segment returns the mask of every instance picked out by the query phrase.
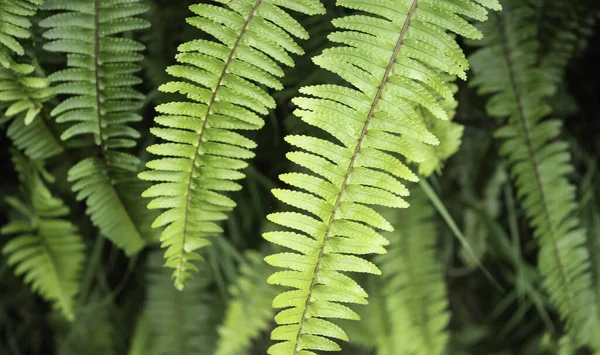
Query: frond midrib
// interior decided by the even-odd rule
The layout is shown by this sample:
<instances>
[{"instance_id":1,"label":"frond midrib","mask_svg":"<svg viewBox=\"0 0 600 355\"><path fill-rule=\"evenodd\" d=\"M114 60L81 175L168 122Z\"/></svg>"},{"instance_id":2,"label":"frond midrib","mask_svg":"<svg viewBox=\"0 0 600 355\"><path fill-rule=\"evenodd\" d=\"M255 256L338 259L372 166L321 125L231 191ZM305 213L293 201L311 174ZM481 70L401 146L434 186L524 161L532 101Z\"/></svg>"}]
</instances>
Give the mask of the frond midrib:
<instances>
[{"instance_id":1,"label":"frond midrib","mask_svg":"<svg viewBox=\"0 0 600 355\"><path fill-rule=\"evenodd\" d=\"M192 184L195 167L196 162L200 155L200 149L211 113L212 107L216 101L217 96L225 78L228 69L234 59L235 54L245 34L250 23L263 1L264 0L257 0L249 13L239 33L236 40L231 49L222 71L218 79L212 94L207 105L205 117L200 131L193 158L191 162L191 166L186 189L186 201L184 209L182 242L181 247L181 254L183 254L187 237L189 216L191 201L191 196ZM184 270L185 257L180 257L177 269L177 279L182 278L181 274Z\"/></svg>"},{"instance_id":2,"label":"frond midrib","mask_svg":"<svg viewBox=\"0 0 600 355\"><path fill-rule=\"evenodd\" d=\"M359 137L355 150L351 159L343 180L324 234L323 241L319 251L312 279L307 296L302 315L300 319L299 326L294 348L293 354L297 355L299 350L299 342L305 321L313 290L316 285L322 260L332 227L335 220L335 216L339 208L356 160L361 149L362 144L367 133L370 123L374 117L375 111L381 98L386 85L403 43L404 43L404 38L409 27L419 2L419 0L413 0L412 5L407 15L395 47L387 66L380 85L373 101L365 123Z\"/></svg>"},{"instance_id":3,"label":"frond midrib","mask_svg":"<svg viewBox=\"0 0 600 355\"><path fill-rule=\"evenodd\" d=\"M530 130L524 112L522 99L514 70L514 66L510 55L510 51L504 31L502 27L502 21L499 15L496 15L496 19L501 45L502 43L503 54L507 63L511 85L514 93L519 117L519 121L522 127L524 137L527 143L527 151L533 167L536 184L540 194L540 202L543 208L544 219L549 227L552 244L553 253L559 268L563 285L569 285L570 281L566 273L557 243L556 229L550 214L546 198L546 193L543 186L539 169L539 164L532 143ZM574 309L573 296L571 287L564 287L567 297L569 309Z\"/></svg>"}]
</instances>

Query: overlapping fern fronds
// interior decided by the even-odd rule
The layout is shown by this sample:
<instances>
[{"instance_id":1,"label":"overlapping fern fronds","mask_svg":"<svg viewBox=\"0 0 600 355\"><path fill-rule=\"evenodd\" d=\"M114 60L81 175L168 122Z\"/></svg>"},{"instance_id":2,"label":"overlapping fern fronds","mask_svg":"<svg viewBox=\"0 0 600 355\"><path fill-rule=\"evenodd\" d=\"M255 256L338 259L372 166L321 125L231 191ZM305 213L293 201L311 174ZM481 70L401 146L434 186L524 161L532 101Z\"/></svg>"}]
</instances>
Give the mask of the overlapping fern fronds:
<instances>
[{"instance_id":1,"label":"overlapping fern fronds","mask_svg":"<svg viewBox=\"0 0 600 355\"><path fill-rule=\"evenodd\" d=\"M387 235L390 241L389 252L377 258L375 262L380 266L386 280L384 290L387 314L389 318L390 331L388 354L433 355L443 354L450 338L447 331L450 315L445 283L443 265L436 254L436 224L433 218L435 210L423 192L415 190L409 200L411 207L401 213L387 214L396 231Z\"/></svg>"},{"instance_id":2,"label":"overlapping fern fronds","mask_svg":"<svg viewBox=\"0 0 600 355\"><path fill-rule=\"evenodd\" d=\"M44 0L0 0L0 66L18 71L26 70L28 66L15 63L14 56L21 56L25 54L25 49L20 41L31 37L30 32L31 22L28 18L36 14L37 10Z\"/></svg>"},{"instance_id":3,"label":"overlapping fern fronds","mask_svg":"<svg viewBox=\"0 0 600 355\"><path fill-rule=\"evenodd\" d=\"M550 114L550 108L545 101L553 90L553 72L542 70L537 65L536 55L538 44L533 31L527 30L535 13L533 9L520 2L506 0L507 7L502 14L488 21L483 28L485 35L482 48L472 56L471 60L475 74L474 84L479 86L481 94L493 94L486 108L490 116L507 119L506 124L496 132L496 136L503 141L500 151L511 162L511 174L518 189L518 196L521 200L540 248L538 262L538 267L543 278L543 284L552 302L567 325L572 353L578 347L586 344L598 334L591 334L595 313L594 294L592 290L588 250L584 247L586 234L575 215L577 205L574 186L569 183L567 175L572 171L568 144L558 139L561 132L561 121L544 118Z\"/></svg>"},{"instance_id":4,"label":"overlapping fern fronds","mask_svg":"<svg viewBox=\"0 0 600 355\"><path fill-rule=\"evenodd\" d=\"M166 266L174 269L173 278L176 287L182 290L195 267L193 263L201 258L196 250L210 244L208 237L220 233L221 229L217 222L226 219L225 213L235 207L235 202L223 194L228 191L238 190L242 187L234 181L244 177L240 170L247 166L246 160L253 157L255 142L234 131L255 130L261 128L265 122L257 114L265 115L276 103L261 86L273 89L282 89L279 79L283 74L279 63L289 66L295 64L289 54L304 53L291 36L306 40L308 33L284 10L288 9L311 15L321 13L325 10L318 0L285 1L273 0L218 0L224 7L207 4L192 5L191 10L199 16L188 19L188 23L213 36L217 41L197 40L180 45L177 59L180 64L168 68L168 74L183 80L171 82L160 87L163 92L180 93L189 100L159 105L156 110L162 114L154 120L160 127L153 128L151 133L167 142L148 147L148 151L163 158L151 161L146 166L151 170L141 173L139 178L157 182L143 194L153 199L148 208L167 210L153 222L155 227L165 227L161 239L165 252Z\"/></svg>"},{"instance_id":5,"label":"overlapping fern fronds","mask_svg":"<svg viewBox=\"0 0 600 355\"><path fill-rule=\"evenodd\" d=\"M61 311L67 319L72 320L74 316L74 300L79 288L79 278L85 255L83 241L75 226L66 218L69 210L62 200L52 195L41 176L40 168L15 151L12 162L19 174L25 196L25 201L12 197L7 197L6 202L26 218L12 221L0 230L2 235L17 234L4 245L2 252L8 255L8 265L15 267L15 274L24 277L26 283L30 284L32 289L45 299L52 302L55 308Z\"/></svg>"},{"instance_id":6,"label":"overlapping fern fronds","mask_svg":"<svg viewBox=\"0 0 600 355\"><path fill-rule=\"evenodd\" d=\"M287 154L290 160L315 174L291 173L280 176L282 181L305 192L292 189L274 189L274 195L284 203L309 213L285 212L268 215L271 221L295 231L265 232L265 239L298 252L276 254L266 258L267 263L292 270L278 272L269 277L269 282L295 288L276 297L274 307L285 308L274 317L279 326L272 333L272 339L281 341L268 349L271 355L302 355L315 354L314 350L330 351L341 350L333 339L347 340L347 335L342 329L324 318L358 319L357 314L341 303L367 304L367 294L355 281L341 272L346 271L379 274L380 270L373 264L357 255L386 253L384 247L388 242L377 230L393 230L392 224L368 205L402 208L409 206L402 196L408 195L408 188L399 180L418 181L417 177L396 155L418 162L422 161L421 153L427 145L437 145L439 141L416 111L422 108L438 119L447 120L449 115L436 98L454 101L452 90L441 73L464 78L468 64L460 48L448 31L470 38L481 38L481 33L465 20L463 16L479 20L487 19L487 9L470 1L421 0L339 0L338 5L365 13L335 19L333 24L341 30L330 35L330 40L343 46L331 48L313 59L316 64L339 75L354 87L328 85L305 87L300 91L308 97L295 98L294 103L300 107L295 114L308 124L318 127L335 138L335 142L306 136L287 136L286 141L303 150ZM477 1L498 9L497 1Z\"/></svg>"},{"instance_id":7,"label":"overlapping fern fronds","mask_svg":"<svg viewBox=\"0 0 600 355\"><path fill-rule=\"evenodd\" d=\"M236 283L230 287L233 298L228 305L224 322L219 329L219 341L215 355L240 355L248 352L251 342L257 338L264 330L268 328L274 314L271 304L278 291L277 287L266 283L266 279L272 271L271 267L265 264L260 254L256 252L248 252L246 256L247 262L240 267L240 275Z\"/></svg>"},{"instance_id":8,"label":"overlapping fern fronds","mask_svg":"<svg viewBox=\"0 0 600 355\"><path fill-rule=\"evenodd\" d=\"M0 121L11 121L6 133L13 141L14 145L24 152L30 159L41 160L60 154L63 150L60 140L55 136L48 123L44 118L38 118L45 102L54 97L54 91L50 88L48 80L33 73L35 69L32 65L22 65L19 71L4 68L0 66L0 102L8 105L3 114L4 118Z\"/></svg>"},{"instance_id":9,"label":"overlapping fern fronds","mask_svg":"<svg viewBox=\"0 0 600 355\"><path fill-rule=\"evenodd\" d=\"M121 33L146 28L149 23L135 16L147 11L147 6L136 0L85 0L79 1L47 0L41 9L59 11L40 22L40 26L49 28L43 35L51 41L43 47L49 51L66 53L68 68L52 74L49 78L55 84L55 92L60 95L69 95L51 113L59 123L73 124L60 136L64 140L83 135L92 135L100 151L98 157L90 157L81 161L70 170L69 177L79 200L86 200L88 213L100 232L131 255L142 247L144 238L138 227L144 221L137 221L132 211L143 209L141 204L128 204L128 190L121 183L131 181L139 171L140 165L138 158L122 150L135 146L139 133L127 124L140 121L142 117L135 111L140 108L144 96L132 88L141 81L133 74L141 68L136 63L142 59L143 45L132 39L123 37Z\"/></svg>"}]
</instances>

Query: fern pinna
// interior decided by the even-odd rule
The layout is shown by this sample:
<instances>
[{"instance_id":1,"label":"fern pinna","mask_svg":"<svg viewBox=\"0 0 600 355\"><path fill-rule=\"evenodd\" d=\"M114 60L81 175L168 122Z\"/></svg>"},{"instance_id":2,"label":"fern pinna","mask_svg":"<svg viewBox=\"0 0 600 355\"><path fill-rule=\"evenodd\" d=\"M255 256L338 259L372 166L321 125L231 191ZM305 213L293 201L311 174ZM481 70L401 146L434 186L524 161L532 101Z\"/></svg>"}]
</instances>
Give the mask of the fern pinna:
<instances>
[{"instance_id":1,"label":"fern pinna","mask_svg":"<svg viewBox=\"0 0 600 355\"><path fill-rule=\"evenodd\" d=\"M393 230L392 226L383 216L367 205L382 205L388 207L408 207L402 196L408 195L408 190L400 180L417 181L417 177L396 155L419 162L419 153L425 146L438 144L438 140L429 130L416 110L423 108L439 119L447 120L447 113L437 100L438 96L452 100L452 92L440 72L464 78L468 64L460 48L448 31L470 38L480 38L482 34L460 16L486 20L487 9L468 0L338 0L337 5L367 13L348 16L334 20L333 25L343 30L330 35L328 39L343 46L327 49L313 60L316 64L339 75L353 86L326 85L306 87L300 91L309 97L295 98L294 103L300 107L296 113L303 121L329 133L337 142L305 136L287 136L287 142L304 150L288 153L288 159L316 174L292 173L281 175L281 181L307 192L290 189L274 189L275 196L288 205L311 213L285 212L269 214L270 221L293 230L264 233L265 239L298 252L274 254L266 258L267 263L292 270L278 272L269 277L269 282L295 288L277 296L273 303L275 308L286 308L276 315L275 320L279 325L271 334L272 339L281 341L268 349L271 355L302 355L315 354L314 350L333 351L341 349L331 338L347 340L347 336L342 329L324 318L358 319L357 314L341 303L367 303L367 294L356 282L340 272L347 271L379 274L380 270L373 264L353 254L385 253L384 246L389 242L375 230ZM484 4L499 10L499 4L492 0L480 0Z\"/></svg>"},{"instance_id":2,"label":"fern pinna","mask_svg":"<svg viewBox=\"0 0 600 355\"><path fill-rule=\"evenodd\" d=\"M53 302L55 308L61 311L67 319L72 320L74 316L74 300L79 288L79 279L85 256L83 241L76 227L67 219L69 210L62 200L52 195L43 179L52 179L40 166L29 161L19 153L13 152L13 163L21 181L26 199L23 201L15 197L7 197L6 202L26 218L12 221L0 229L1 234L18 234L7 242L1 252L8 255L7 264L15 267L15 275L23 275L25 282L31 284L32 289L40 294L43 298Z\"/></svg>"},{"instance_id":3,"label":"fern pinna","mask_svg":"<svg viewBox=\"0 0 600 355\"><path fill-rule=\"evenodd\" d=\"M142 29L148 26L147 22L134 16L146 12L147 6L136 0L46 0L42 6L44 10L60 11L42 20L40 26L49 28L43 35L51 41L43 47L49 51L67 53L68 68L52 74L48 79L57 84L54 89L58 95L71 95L57 106L51 113L59 123L72 123L60 136L63 140L82 135L93 135L95 144L99 149L99 156L85 158L70 169L68 178L72 183L78 199L86 199L87 211L95 225L99 227L101 233L131 255L142 247L144 236L139 227L135 210L143 209L143 205L135 204L139 199L132 186L140 165L138 158L122 150L135 146L139 133L127 124L140 121L141 117L135 111L141 107L143 96L131 87L141 81L133 74L141 68L136 63L142 59L143 45L132 39L119 36L124 32Z\"/></svg>"},{"instance_id":4,"label":"fern pinna","mask_svg":"<svg viewBox=\"0 0 600 355\"><path fill-rule=\"evenodd\" d=\"M165 249L166 266L174 269L173 277L176 288L182 289L195 267L193 262L202 258L196 250L211 243L207 238L222 231L216 222L226 219L225 212L230 211L236 204L222 192L238 190L242 187L234 181L245 177L240 171L248 165L244 160L254 157L255 142L234 131L257 130L265 124L257 114L266 114L276 103L261 86L276 89L283 88L278 79L284 73L277 62L291 67L294 63L288 53L299 54L304 52L290 36L306 39L309 35L284 9L292 10L310 15L325 12L318 0L285 1L277 0L218 0L227 7L199 4L189 7L198 17L189 18L187 22L212 36L218 41L196 40L181 45L177 57L178 64L166 69L170 75L185 80L169 82L160 88L163 92L180 93L190 100L159 105L156 109L160 114L155 120L161 127L152 128L151 133L168 142L150 146L147 151L164 158L151 161L146 165L150 170L139 174L140 178L157 182L143 194L153 199L148 208L167 210L154 221L153 227L165 227L161 237L162 245Z\"/></svg>"},{"instance_id":5,"label":"fern pinna","mask_svg":"<svg viewBox=\"0 0 600 355\"><path fill-rule=\"evenodd\" d=\"M506 119L506 124L495 133L502 142L500 152L511 164L511 172L518 189L518 193L539 245L538 267L543 278L543 284L551 300L567 324L571 354L578 347L597 340L592 325L596 318L588 251L585 246L586 232L580 225L575 213L578 205L575 199L575 188L569 182L567 176L573 169L570 163L569 145L557 138L561 132L561 122L554 119L543 119L552 112L546 101L554 87L553 71L542 70L536 66L537 43L532 27L534 23L531 19L535 12L525 4L516 1L507 1L502 15L495 16L482 26L485 36L481 43L483 47L470 58L475 74L474 85L478 85L480 93L493 95L487 106L489 116Z\"/></svg>"},{"instance_id":6,"label":"fern pinna","mask_svg":"<svg viewBox=\"0 0 600 355\"><path fill-rule=\"evenodd\" d=\"M21 56L25 54L25 50L23 46L19 41L25 39L30 38L30 32L31 22L28 18L36 14L37 10L44 0L0 0L0 66L19 71L23 66L14 61L14 55Z\"/></svg>"},{"instance_id":7,"label":"fern pinna","mask_svg":"<svg viewBox=\"0 0 600 355\"><path fill-rule=\"evenodd\" d=\"M61 154L63 148L59 139L49 125L45 118L39 117L45 103L54 98L54 92L50 86L48 80L34 73L35 68L30 65L21 64L16 71L14 66L10 69L0 67L0 103L8 105L3 113L4 118L0 121L11 121L6 133L11 139L16 147L23 151L30 158L36 160L42 160Z\"/></svg>"}]
</instances>

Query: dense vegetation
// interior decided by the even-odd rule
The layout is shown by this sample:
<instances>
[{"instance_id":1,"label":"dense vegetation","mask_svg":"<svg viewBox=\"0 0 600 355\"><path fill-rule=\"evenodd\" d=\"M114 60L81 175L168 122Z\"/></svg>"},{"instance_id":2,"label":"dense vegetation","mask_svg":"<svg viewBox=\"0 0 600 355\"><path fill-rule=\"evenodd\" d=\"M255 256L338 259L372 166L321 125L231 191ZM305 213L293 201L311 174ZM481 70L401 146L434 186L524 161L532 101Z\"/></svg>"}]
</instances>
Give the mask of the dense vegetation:
<instances>
[{"instance_id":1,"label":"dense vegetation","mask_svg":"<svg viewBox=\"0 0 600 355\"><path fill-rule=\"evenodd\" d=\"M600 123L597 21L600 17L600 3L589 0L0 0L0 196L0 355L128 355L245 354L303 355L328 353L396 355L525 354L600 354Z\"/></svg>"}]
</instances>

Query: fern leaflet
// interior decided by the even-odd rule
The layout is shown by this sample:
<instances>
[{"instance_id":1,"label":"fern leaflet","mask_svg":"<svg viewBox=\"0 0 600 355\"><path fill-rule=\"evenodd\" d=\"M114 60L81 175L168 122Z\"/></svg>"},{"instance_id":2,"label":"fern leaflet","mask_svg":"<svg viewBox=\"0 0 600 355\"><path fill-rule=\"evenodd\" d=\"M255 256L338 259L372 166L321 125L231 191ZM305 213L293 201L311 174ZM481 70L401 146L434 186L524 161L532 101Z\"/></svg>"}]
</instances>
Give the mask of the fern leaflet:
<instances>
[{"instance_id":1,"label":"fern leaflet","mask_svg":"<svg viewBox=\"0 0 600 355\"><path fill-rule=\"evenodd\" d=\"M193 5L191 9L198 17L189 18L187 22L213 36L218 41L196 40L180 45L177 59L180 64L168 68L168 74L188 81L174 81L160 87L163 92L179 93L187 97L189 101L173 102L158 106L157 111L161 113L155 120L161 127L152 128L152 133L167 142L149 147L148 151L163 158L151 161L146 165L150 170L139 174L140 178L157 182L143 194L153 199L148 208L167 210L154 221L153 227L165 227L161 239L165 252L166 266L174 269L173 277L176 288L183 289L195 266L192 262L202 259L196 250L211 243L206 238L222 232L217 222L226 219L226 215L236 204L222 193L242 188L235 180L243 179L244 174L239 171L248 165L244 160L254 157L255 142L234 131L257 130L265 124L257 114L267 114L269 109L274 107L274 101L258 84L275 89L283 88L278 79L284 73L277 62L290 66L295 64L288 53L301 54L302 50L290 36L306 39L308 35L298 22L285 12L284 8L308 14L322 13L324 9L318 0L284 1L278 0L219 0L226 8L208 4Z\"/></svg>"},{"instance_id":2,"label":"fern leaflet","mask_svg":"<svg viewBox=\"0 0 600 355\"><path fill-rule=\"evenodd\" d=\"M24 66L16 63L13 58L14 55L21 56L25 54L25 50L19 40L30 38L30 30L31 24L29 17L34 16L38 8L45 0L0 0L0 66L20 71Z\"/></svg>"},{"instance_id":3,"label":"fern leaflet","mask_svg":"<svg viewBox=\"0 0 600 355\"><path fill-rule=\"evenodd\" d=\"M68 208L61 199L53 196L48 189L38 171L39 167L29 162L18 153L14 151L13 158L13 163L18 172L27 198L26 203L14 197L7 197L6 202L28 219L16 220L9 223L0 230L2 234L18 234L14 238L7 242L2 251L8 255L8 264L15 267L15 275L24 275L25 282L30 284L33 290L40 294L44 299L53 302L54 307L62 312L68 320L74 320L74 298L78 291L80 274L85 255L83 242L75 226L65 218L69 212Z\"/></svg>"},{"instance_id":4,"label":"fern leaflet","mask_svg":"<svg viewBox=\"0 0 600 355\"><path fill-rule=\"evenodd\" d=\"M59 123L72 123L60 136L63 140L82 135L93 135L95 143L99 148L101 156L85 158L70 170L68 177L79 200L86 200L88 213L100 232L129 254L136 253L143 245L144 236L136 225L143 223L135 219L132 211L142 207L128 202L135 198L124 184L132 182L141 165L138 158L119 149L134 147L140 134L127 124L140 121L142 117L134 112L140 108L144 96L131 87L141 81L133 74L141 68L135 63L142 59L143 45L131 39L115 36L124 32L142 29L148 26L147 22L134 16L144 13L148 7L137 0L85 0L79 1L47 0L41 9L61 11L44 19L39 25L49 28L43 35L51 41L44 46L45 50L67 53L68 68L52 74L49 78L53 83L59 83L55 86L56 94L71 95L59 104L51 113Z\"/></svg>"},{"instance_id":5,"label":"fern leaflet","mask_svg":"<svg viewBox=\"0 0 600 355\"><path fill-rule=\"evenodd\" d=\"M408 195L408 189L398 180L418 181L417 176L393 154L399 154L412 161L419 161L420 152L427 146L439 143L416 110L422 107L438 119L447 120L449 116L437 99L437 95L453 102L451 89L440 73L465 78L468 64L460 48L448 31L470 38L481 38L481 33L461 17L486 20L486 9L468 0L453 1L405 0L339 0L338 5L370 14L352 15L334 20L334 25L343 30L330 35L329 40L343 45L325 51L313 59L316 64L339 75L355 88L332 85L305 87L300 92L311 97L295 98L294 103L300 107L296 113L302 120L331 134L339 143L306 136L289 136L285 139L291 144L306 151L288 153L290 160L320 176L297 173L283 174L280 180L310 193L287 189L274 189L275 196L286 204L308 212L313 216L292 212L275 213L268 217L272 222L302 233L286 231L265 233L264 238L300 253L279 253L266 258L267 263L292 270L278 272L269 277L269 282L295 288L276 297L273 304L277 308L286 308L276 315L275 320L279 325L272 333L272 339L282 341L268 349L271 355L310 355L315 350L331 351L340 350L339 345L329 338L348 340L344 330L323 318L358 319L357 313L340 303L367 304L367 294L355 281L339 271L347 271L380 274L380 270L373 264L353 254L385 253L384 247L388 242L376 229L391 231L393 225L367 204L401 208L409 206L401 197ZM495 8L498 4L494 1L479 1Z\"/></svg>"},{"instance_id":6,"label":"fern leaflet","mask_svg":"<svg viewBox=\"0 0 600 355\"><path fill-rule=\"evenodd\" d=\"M478 85L482 94L493 94L486 108L491 117L507 118L507 123L495 133L503 141L500 151L512 165L511 172L518 189L518 195L529 219L540 248L538 266L543 278L543 284L553 303L567 324L572 351L590 342L594 312L589 310L594 304L594 294L591 288L591 275L589 269L589 256L585 246L585 233L574 214L577 207L574 188L567 179L567 174L572 171L567 144L557 139L561 131L561 123L557 120L543 120L551 111L545 100L553 91L553 78L546 72L536 67L536 50L538 45L532 31L524 30L531 21L532 11L524 4L514 1L505 1L507 8L503 14L486 23L483 29L486 36L481 49L470 58L476 75L473 84Z\"/></svg>"},{"instance_id":7,"label":"fern leaflet","mask_svg":"<svg viewBox=\"0 0 600 355\"><path fill-rule=\"evenodd\" d=\"M30 65L20 65L18 72L14 68L6 69L0 66L0 101L9 105L4 112L4 120L11 121L6 133L13 141L15 146L24 152L30 158L34 160L43 160L59 154L64 150L45 118L40 117L44 103L53 98L54 94L47 79L33 74L35 68Z\"/></svg>"}]
</instances>

